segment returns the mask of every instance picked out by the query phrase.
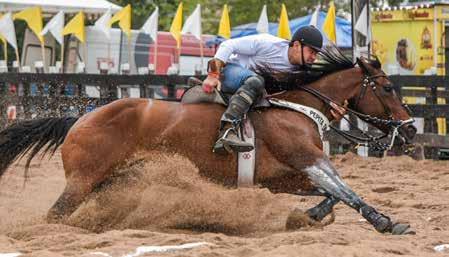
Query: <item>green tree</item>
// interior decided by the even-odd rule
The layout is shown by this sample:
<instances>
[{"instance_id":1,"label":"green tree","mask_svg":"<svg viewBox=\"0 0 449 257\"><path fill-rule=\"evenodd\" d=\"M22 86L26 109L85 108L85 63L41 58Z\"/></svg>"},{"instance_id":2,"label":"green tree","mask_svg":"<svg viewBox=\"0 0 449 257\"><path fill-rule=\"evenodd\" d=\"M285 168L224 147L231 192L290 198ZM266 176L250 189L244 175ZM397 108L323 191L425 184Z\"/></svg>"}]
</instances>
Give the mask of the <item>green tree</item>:
<instances>
[{"instance_id":1,"label":"green tree","mask_svg":"<svg viewBox=\"0 0 449 257\"><path fill-rule=\"evenodd\" d=\"M405 0L407 1L402 0L380 0L371 2L372 7L378 7L389 6L393 7L394 6L399 6L401 3L406 2L406 1L410 3L423 2L422 0Z\"/></svg>"}]
</instances>

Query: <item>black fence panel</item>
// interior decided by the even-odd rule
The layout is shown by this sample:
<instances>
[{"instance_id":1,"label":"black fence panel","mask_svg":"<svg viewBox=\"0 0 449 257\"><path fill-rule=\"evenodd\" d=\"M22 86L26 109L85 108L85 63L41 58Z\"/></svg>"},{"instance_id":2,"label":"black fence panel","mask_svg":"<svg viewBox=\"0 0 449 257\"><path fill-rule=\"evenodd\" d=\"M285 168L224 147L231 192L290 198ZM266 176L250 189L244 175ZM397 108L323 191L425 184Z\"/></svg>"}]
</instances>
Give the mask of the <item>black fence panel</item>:
<instances>
[{"instance_id":1,"label":"black fence panel","mask_svg":"<svg viewBox=\"0 0 449 257\"><path fill-rule=\"evenodd\" d=\"M0 126L4 127L8 123L7 110L11 105L17 108L18 119L30 119L36 117L50 117L71 115L79 116L95 108L106 104L118 98L118 87L129 86L139 89L140 97L151 98L157 97L174 101L178 100L178 93L187 87L189 76L167 75L118 75L110 74L106 75L98 74L46 74L24 73L0 73ZM402 96L426 97L426 104L420 105L416 104L410 105L414 117L421 117L425 119L424 135L417 135L417 141L428 147L433 147L439 149L449 149L449 137L437 135L437 130L436 118L443 117L449 121L449 104L437 104L437 98L444 98L449 101L449 76L389 76L395 88ZM89 97L86 93L86 86L98 87L99 97ZM345 144L344 140L334 138L333 140L341 145ZM71 95L67 95L67 90L70 86L72 91ZM31 85L34 85L35 92L31 92ZM437 155L438 150L432 149Z\"/></svg>"}]
</instances>

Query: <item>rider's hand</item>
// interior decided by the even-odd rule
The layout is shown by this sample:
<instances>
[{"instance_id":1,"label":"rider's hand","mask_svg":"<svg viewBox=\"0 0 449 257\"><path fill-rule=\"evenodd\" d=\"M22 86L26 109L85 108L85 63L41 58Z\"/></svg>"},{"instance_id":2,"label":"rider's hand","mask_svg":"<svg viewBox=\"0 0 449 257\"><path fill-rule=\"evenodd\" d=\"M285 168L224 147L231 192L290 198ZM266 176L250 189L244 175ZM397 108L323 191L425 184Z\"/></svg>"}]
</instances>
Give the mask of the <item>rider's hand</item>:
<instances>
[{"instance_id":1,"label":"rider's hand","mask_svg":"<svg viewBox=\"0 0 449 257\"><path fill-rule=\"evenodd\" d=\"M337 105L333 102L330 103L330 104L333 109L329 110L336 121L340 121L346 113L346 109L344 109L348 106L348 102L346 99L343 104L343 107L341 107Z\"/></svg>"},{"instance_id":2,"label":"rider's hand","mask_svg":"<svg viewBox=\"0 0 449 257\"><path fill-rule=\"evenodd\" d=\"M203 82L202 87L204 92L208 93L212 93L214 89L215 88L220 86L220 82L218 78L214 76L208 75L206 79Z\"/></svg>"}]
</instances>

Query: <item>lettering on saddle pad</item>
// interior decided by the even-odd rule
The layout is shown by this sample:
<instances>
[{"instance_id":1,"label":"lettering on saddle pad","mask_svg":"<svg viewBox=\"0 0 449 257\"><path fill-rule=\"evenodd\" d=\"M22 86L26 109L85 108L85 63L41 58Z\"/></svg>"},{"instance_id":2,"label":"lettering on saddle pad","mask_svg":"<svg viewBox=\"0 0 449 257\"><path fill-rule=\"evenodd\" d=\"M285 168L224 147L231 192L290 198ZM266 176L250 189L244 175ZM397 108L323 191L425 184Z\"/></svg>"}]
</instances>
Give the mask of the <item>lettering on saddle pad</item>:
<instances>
[{"instance_id":1,"label":"lettering on saddle pad","mask_svg":"<svg viewBox=\"0 0 449 257\"><path fill-rule=\"evenodd\" d=\"M323 140L324 136L324 131L327 131L329 128L329 121L325 115L316 109L306 106L286 101L274 98L270 98L269 101L272 105L283 108L285 108L298 112L305 114L308 117L313 121L314 121L318 128L319 133L322 140Z\"/></svg>"},{"instance_id":2,"label":"lettering on saddle pad","mask_svg":"<svg viewBox=\"0 0 449 257\"><path fill-rule=\"evenodd\" d=\"M312 118L315 122L319 124L320 125L318 126L323 128L323 130L328 130L327 126L329 121L327 121L322 117L325 116L321 113L317 112L313 109L309 109L310 116L312 116Z\"/></svg>"}]
</instances>

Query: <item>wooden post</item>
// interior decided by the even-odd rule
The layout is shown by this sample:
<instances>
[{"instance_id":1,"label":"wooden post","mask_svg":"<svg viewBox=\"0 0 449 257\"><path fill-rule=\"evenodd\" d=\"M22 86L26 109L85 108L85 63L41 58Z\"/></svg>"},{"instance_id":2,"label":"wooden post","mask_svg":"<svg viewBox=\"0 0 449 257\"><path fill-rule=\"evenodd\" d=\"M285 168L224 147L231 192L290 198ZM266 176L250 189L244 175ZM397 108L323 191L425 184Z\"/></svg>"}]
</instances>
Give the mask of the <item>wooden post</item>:
<instances>
[{"instance_id":1,"label":"wooden post","mask_svg":"<svg viewBox=\"0 0 449 257\"><path fill-rule=\"evenodd\" d=\"M178 68L177 66L178 70L177 69L178 73L177 71L178 75L180 72L180 63L181 49L181 45L177 48L178 50L177 58Z\"/></svg>"},{"instance_id":2,"label":"wooden post","mask_svg":"<svg viewBox=\"0 0 449 257\"><path fill-rule=\"evenodd\" d=\"M45 50L45 46L43 42L41 42L41 50L43 65L43 72L46 73L45 65L46 65Z\"/></svg>"},{"instance_id":3,"label":"wooden post","mask_svg":"<svg viewBox=\"0 0 449 257\"><path fill-rule=\"evenodd\" d=\"M88 62L87 57L88 59L87 49L87 45L84 41L84 43L82 43L84 47L83 46L84 54L84 70L85 68L84 72L87 72L87 68Z\"/></svg>"},{"instance_id":4,"label":"wooden post","mask_svg":"<svg viewBox=\"0 0 449 257\"><path fill-rule=\"evenodd\" d=\"M6 62L6 66L8 62L8 53L7 48L8 44L7 46L7 42L8 41L4 40L4 47L3 45L4 49L4 57Z\"/></svg>"},{"instance_id":5,"label":"wooden post","mask_svg":"<svg viewBox=\"0 0 449 257\"><path fill-rule=\"evenodd\" d=\"M154 74L156 74L157 68L158 51L158 40L155 41L154 52Z\"/></svg>"},{"instance_id":6,"label":"wooden post","mask_svg":"<svg viewBox=\"0 0 449 257\"><path fill-rule=\"evenodd\" d=\"M61 70L57 72L60 73L64 73L64 41L61 45Z\"/></svg>"},{"instance_id":7,"label":"wooden post","mask_svg":"<svg viewBox=\"0 0 449 257\"><path fill-rule=\"evenodd\" d=\"M128 72L131 72L131 61L132 57L131 48L131 34L128 38L128 62L130 71Z\"/></svg>"},{"instance_id":8,"label":"wooden post","mask_svg":"<svg viewBox=\"0 0 449 257\"><path fill-rule=\"evenodd\" d=\"M20 70L21 64L21 63L19 55L18 48L15 49L16 59L18 63L19 67Z\"/></svg>"},{"instance_id":9,"label":"wooden post","mask_svg":"<svg viewBox=\"0 0 449 257\"><path fill-rule=\"evenodd\" d=\"M204 56L203 44L202 37L200 40L200 57L201 57L200 61L201 59L200 64L200 75L204 74L203 73Z\"/></svg>"}]
</instances>

